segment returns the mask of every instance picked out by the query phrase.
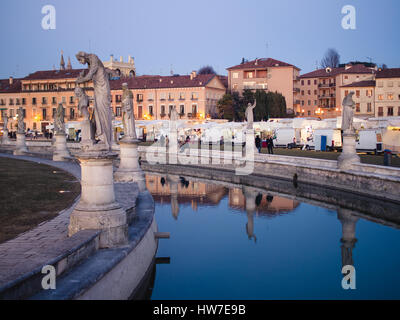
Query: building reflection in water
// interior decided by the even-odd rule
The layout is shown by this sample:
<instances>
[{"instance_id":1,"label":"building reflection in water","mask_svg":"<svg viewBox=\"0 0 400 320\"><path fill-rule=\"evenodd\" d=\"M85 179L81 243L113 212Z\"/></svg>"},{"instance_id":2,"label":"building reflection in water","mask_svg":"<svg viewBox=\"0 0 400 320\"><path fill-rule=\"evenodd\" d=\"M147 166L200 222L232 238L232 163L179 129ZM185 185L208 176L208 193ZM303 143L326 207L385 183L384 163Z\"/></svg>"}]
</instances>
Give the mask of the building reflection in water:
<instances>
[{"instance_id":1,"label":"building reflection in water","mask_svg":"<svg viewBox=\"0 0 400 320\"><path fill-rule=\"evenodd\" d=\"M198 206L215 206L219 204L221 200L228 196L229 207L247 213L247 219L246 230L249 240L253 240L256 242L257 238L254 232L254 214L258 217L273 217L290 212L299 206L299 202L295 200L268 194L262 194L254 188L245 186L241 188L229 188L219 185L210 183L210 184L175 175L170 175L160 176L146 174L146 184L147 188L153 196L155 202L162 204L170 203L172 214L174 219L178 219L180 209L179 206L190 204L193 210L196 211Z\"/></svg>"}]
</instances>

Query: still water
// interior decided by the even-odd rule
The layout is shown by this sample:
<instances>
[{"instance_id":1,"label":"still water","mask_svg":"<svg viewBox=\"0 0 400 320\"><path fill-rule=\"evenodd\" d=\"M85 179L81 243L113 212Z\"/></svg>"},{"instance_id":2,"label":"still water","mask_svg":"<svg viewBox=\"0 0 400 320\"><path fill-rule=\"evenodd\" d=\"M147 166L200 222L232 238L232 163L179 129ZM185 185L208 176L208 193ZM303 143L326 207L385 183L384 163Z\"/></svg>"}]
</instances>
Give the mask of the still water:
<instances>
[{"instance_id":1,"label":"still water","mask_svg":"<svg viewBox=\"0 0 400 320\"><path fill-rule=\"evenodd\" d=\"M400 231L394 226L388 226L370 221L347 210L332 210L298 201L289 197L273 195L267 192L256 192L246 187L227 187L215 181L206 183L189 177L153 175L147 174L146 183L156 202L156 218L160 232L171 232L170 240L160 240L157 255L158 259L153 271L149 294L151 299L359 299L400 299ZM354 265L356 272L356 290L346 290L342 288L342 265Z\"/></svg>"}]
</instances>

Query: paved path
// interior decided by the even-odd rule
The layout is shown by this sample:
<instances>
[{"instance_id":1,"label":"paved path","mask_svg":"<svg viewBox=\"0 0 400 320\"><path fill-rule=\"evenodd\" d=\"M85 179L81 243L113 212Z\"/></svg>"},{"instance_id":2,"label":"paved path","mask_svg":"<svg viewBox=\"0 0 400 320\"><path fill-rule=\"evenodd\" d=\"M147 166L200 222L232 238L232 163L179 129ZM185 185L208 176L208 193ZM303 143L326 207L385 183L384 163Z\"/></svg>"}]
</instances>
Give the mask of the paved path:
<instances>
[{"instance_id":1,"label":"paved path","mask_svg":"<svg viewBox=\"0 0 400 320\"><path fill-rule=\"evenodd\" d=\"M85 241L92 236L96 231L90 230L79 233L70 238L66 235L69 222L69 217L79 199L77 199L73 206L60 212L57 217L47 222L44 222L34 229L22 234L16 238L1 244L0 245L0 288L8 283L17 279L37 268L47 264L51 261ZM132 208L135 204L138 193L138 189L136 184L115 184L115 193L117 202L121 204L124 209ZM0 153L0 157L5 157L15 159L27 160L52 166L66 171L72 174L78 179L80 179L80 167L77 163L69 162L54 162L50 160L25 156L4 155Z\"/></svg>"}]
</instances>

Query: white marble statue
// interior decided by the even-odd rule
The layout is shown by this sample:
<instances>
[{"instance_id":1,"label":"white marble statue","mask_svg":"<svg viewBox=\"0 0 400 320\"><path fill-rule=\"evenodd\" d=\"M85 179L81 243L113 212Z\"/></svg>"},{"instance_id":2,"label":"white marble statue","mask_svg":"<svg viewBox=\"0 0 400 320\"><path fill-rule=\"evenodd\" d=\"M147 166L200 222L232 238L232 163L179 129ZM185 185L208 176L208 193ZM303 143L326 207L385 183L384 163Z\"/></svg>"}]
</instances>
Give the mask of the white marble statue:
<instances>
[{"instance_id":1,"label":"white marble statue","mask_svg":"<svg viewBox=\"0 0 400 320\"><path fill-rule=\"evenodd\" d=\"M176 106L173 106L170 112L170 121L177 121L179 119L179 115L176 109Z\"/></svg>"},{"instance_id":2,"label":"white marble statue","mask_svg":"<svg viewBox=\"0 0 400 320\"><path fill-rule=\"evenodd\" d=\"M246 109L245 114L247 122L247 129L253 129L254 116L253 115L253 110L256 106L256 101L254 101L254 104L248 103L248 105Z\"/></svg>"},{"instance_id":3,"label":"white marble statue","mask_svg":"<svg viewBox=\"0 0 400 320\"><path fill-rule=\"evenodd\" d=\"M122 97L122 108L123 118L122 116L124 131L124 139L137 139L136 131L135 126L134 112L133 101L133 95L131 91L129 90L128 85L127 83L123 83L122 88L123 92Z\"/></svg>"},{"instance_id":4,"label":"white marble statue","mask_svg":"<svg viewBox=\"0 0 400 320\"><path fill-rule=\"evenodd\" d=\"M23 113L23 109L24 108L20 107L17 109L18 121L18 126L17 133L22 134L26 133L25 132L24 117Z\"/></svg>"},{"instance_id":5,"label":"white marble statue","mask_svg":"<svg viewBox=\"0 0 400 320\"><path fill-rule=\"evenodd\" d=\"M355 103L352 98L354 94L353 90L343 99L342 108L342 129L344 133L354 133L353 120L355 107Z\"/></svg>"},{"instance_id":6,"label":"white marble statue","mask_svg":"<svg viewBox=\"0 0 400 320\"><path fill-rule=\"evenodd\" d=\"M64 119L65 115L65 110L63 107L62 103L60 103L57 108L54 117L54 132L57 134L65 134L65 123Z\"/></svg>"},{"instance_id":7,"label":"white marble statue","mask_svg":"<svg viewBox=\"0 0 400 320\"><path fill-rule=\"evenodd\" d=\"M75 82L78 84L93 81L94 89L94 108L96 127L96 136L100 139L106 150L111 150L112 136L112 115L110 105L111 97L108 72L99 58L94 54L89 54L84 52L80 52L75 56L81 64L88 64L88 72L85 76L83 71Z\"/></svg>"},{"instance_id":8,"label":"white marble statue","mask_svg":"<svg viewBox=\"0 0 400 320\"><path fill-rule=\"evenodd\" d=\"M89 106L90 99L86 94L82 88L78 87L76 87L74 91L75 96L78 100L78 109L81 113L84 119L86 120L90 120L90 114L88 110Z\"/></svg>"}]
</instances>

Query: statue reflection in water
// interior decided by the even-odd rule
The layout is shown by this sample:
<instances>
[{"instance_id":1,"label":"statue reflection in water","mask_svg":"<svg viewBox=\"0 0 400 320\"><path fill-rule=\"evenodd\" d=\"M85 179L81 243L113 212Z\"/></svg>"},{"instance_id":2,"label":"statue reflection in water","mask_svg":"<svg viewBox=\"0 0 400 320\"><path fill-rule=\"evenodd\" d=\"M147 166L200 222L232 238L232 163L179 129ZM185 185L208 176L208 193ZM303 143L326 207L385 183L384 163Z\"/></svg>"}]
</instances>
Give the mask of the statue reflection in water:
<instances>
[{"instance_id":1,"label":"statue reflection in water","mask_svg":"<svg viewBox=\"0 0 400 320\"><path fill-rule=\"evenodd\" d=\"M340 208L338 211L338 218L342 225L341 251L342 261L342 267L346 265L350 265L354 266L353 255L353 250L357 241L355 234L356 232L356 224L359 218L355 216L351 210Z\"/></svg>"}]
</instances>

